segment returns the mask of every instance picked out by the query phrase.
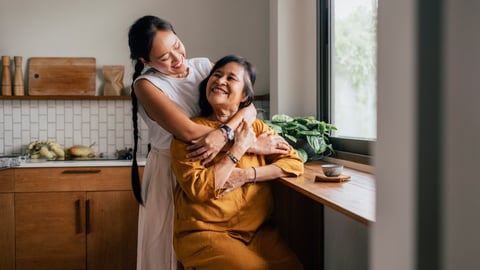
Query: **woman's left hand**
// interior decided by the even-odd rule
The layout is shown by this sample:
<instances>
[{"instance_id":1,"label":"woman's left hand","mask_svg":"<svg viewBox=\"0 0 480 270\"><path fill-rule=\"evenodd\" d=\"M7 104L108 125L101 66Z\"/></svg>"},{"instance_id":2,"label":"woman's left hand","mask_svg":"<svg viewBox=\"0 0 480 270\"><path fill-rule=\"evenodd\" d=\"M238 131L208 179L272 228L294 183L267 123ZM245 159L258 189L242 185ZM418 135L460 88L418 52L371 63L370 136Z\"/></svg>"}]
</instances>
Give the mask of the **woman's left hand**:
<instances>
[{"instance_id":1,"label":"woman's left hand","mask_svg":"<svg viewBox=\"0 0 480 270\"><path fill-rule=\"evenodd\" d=\"M186 158L192 159L190 161L195 161L202 160L202 164L207 164L212 161L224 146L226 142L223 133L220 129L215 129L204 136L198 139L191 141L191 145L187 146L186 150L188 151Z\"/></svg>"},{"instance_id":2,"label":"woman's left hand","mask_svg":"<svg viewBox=\"0 0 480 270\"><path fill-rule=\"evenodd\" d=\"M254 145L249 148L248 152L261 155L280 154L287 154L290 149L289 143L282 137L276 134L273 134L273 131L269 130L264 132L258 136L256 141Z\"/></svg>"}]
</instances>

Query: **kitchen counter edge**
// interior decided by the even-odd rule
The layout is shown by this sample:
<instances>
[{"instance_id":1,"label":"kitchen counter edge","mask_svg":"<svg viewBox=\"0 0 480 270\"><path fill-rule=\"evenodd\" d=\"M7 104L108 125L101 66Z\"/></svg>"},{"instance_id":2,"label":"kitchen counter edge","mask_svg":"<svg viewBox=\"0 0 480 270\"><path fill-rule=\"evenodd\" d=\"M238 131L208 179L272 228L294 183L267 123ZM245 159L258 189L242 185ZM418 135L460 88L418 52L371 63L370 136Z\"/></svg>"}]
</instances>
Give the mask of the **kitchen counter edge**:
<instances>
[{"instance_id":1,"label":"kitchen counter edge","mask_svg":"<svg viewBox=\"0 0 480 270\"><path fill-rule=\"evenodd\" d=\"M128 167L132 166L132 160L104 160L82 161L36 161L28 160L22 163L18 166L12 168L45 168L66 167ZM137 161L139 166L145 166L146 161L145 159L141 159Z\"/></svg>"}]
</instances>

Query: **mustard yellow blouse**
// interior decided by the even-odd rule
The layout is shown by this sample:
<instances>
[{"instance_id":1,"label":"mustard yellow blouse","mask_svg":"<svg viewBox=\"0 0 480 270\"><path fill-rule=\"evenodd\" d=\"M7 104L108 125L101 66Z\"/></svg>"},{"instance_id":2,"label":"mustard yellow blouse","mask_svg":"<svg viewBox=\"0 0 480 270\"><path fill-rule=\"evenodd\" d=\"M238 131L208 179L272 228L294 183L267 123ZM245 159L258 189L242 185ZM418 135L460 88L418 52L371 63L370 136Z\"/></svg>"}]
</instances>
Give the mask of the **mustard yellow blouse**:
<instances>
[{"instance_id":1,"label":"mustard yellow blouse","mask_svg":"<svg viewBox=\"0 0 480 270\"><path fill-rule=\"evenodd\" d=\"M210 230L215 231L227 231L244 241L249 242L254 233L269 217L273 209L272 195L268 181L254 184L249 183L231 191L221 198L217 198L215 188L215 181L214 166L205 167L200 161L193 162L185 158L187 144L177 139L173 139L171 146L172 168L177 180L177 185L175 191L175 221L174 230L176 234L194 231ZM274 164L284 171L298 176L304 172L303 162L292 147L288 154L280 155L270 155L266 156L253 154L246 154L239 159L237 166L243 168L257 167L270 164ZM270 129L263 121L257 119L252 126L257 136ZM193 118L194 122L215 128L219 127L220 122L199 118ZM219 153L214 161L223 157L226 153Z\"/></svg>"}]
</instances>

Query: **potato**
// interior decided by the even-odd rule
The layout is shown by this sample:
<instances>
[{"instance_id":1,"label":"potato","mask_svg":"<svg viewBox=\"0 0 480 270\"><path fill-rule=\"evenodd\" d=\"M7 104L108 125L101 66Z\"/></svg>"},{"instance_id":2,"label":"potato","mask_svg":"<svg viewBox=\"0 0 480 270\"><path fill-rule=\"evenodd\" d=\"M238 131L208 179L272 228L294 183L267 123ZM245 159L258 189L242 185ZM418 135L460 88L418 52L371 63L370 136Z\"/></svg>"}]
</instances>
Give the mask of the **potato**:
<instances>
[{"instance_id":1,"label":"potato","mask_svg":"<svg viewBox=\"0 0 480 270\"><path fill-rule=\"evenodd\" d=\"M95 153L92 148L91 148L87 146L79 145L75 145L66 150L67 155L69 155L75 157L95 157L96 154Z\"/></svg>"}]
</instances>

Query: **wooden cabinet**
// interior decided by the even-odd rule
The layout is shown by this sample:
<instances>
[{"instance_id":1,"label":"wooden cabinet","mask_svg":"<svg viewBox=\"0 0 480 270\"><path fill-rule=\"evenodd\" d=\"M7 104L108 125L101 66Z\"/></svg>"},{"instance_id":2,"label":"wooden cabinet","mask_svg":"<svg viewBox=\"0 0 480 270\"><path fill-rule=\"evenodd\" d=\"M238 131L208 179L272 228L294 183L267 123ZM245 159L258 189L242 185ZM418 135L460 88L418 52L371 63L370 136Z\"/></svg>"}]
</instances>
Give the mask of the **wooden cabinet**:
<instances>
[{"instance_id":1,"label":"wooden cabinet","mask_svg":"<svg viewBox=\"0 0 480 270\"><path fill-rule=\"evenodd\" d=\"M16 269L36 269L40 270L47 269L57 270L64 269L85 269L86 262L85 260L86 256L85 252L86 240L84 228L85 220L81 215L80 203L85 201L85 192L42 192L40 193L25 193L17 194L15 199L16 227Z\"/></svg>"},{"instance_id":2,"label":"wooden cabinet","mask_svg":"<svg viewBox=\"0 0 480 270\"><path fill-rule=\"evenodd\" d=\"M0 170L0 269L5 270L15 270L15 255L14 251L15 249L14 218L14 184L13 171L8 169L4 170Z\"/></svg>"},{"instance_id":3,"label":"wooden cabinet","mask_svg":"<svg viewBox=\"0 0 480 270\"><path fill-rule=\"evenodd\" d=\"M136 269L136 254L138 207L131 190L130 177L130 167L82 167L80 168L49 168L15 169L15 261L17 270L27 269L72 270L81 269L98 270L119 269Z\"/></svg>"}]
</instances>

